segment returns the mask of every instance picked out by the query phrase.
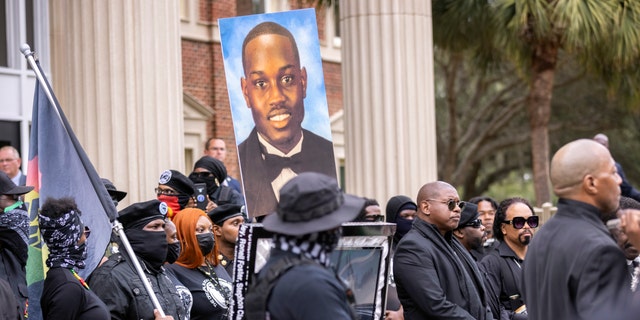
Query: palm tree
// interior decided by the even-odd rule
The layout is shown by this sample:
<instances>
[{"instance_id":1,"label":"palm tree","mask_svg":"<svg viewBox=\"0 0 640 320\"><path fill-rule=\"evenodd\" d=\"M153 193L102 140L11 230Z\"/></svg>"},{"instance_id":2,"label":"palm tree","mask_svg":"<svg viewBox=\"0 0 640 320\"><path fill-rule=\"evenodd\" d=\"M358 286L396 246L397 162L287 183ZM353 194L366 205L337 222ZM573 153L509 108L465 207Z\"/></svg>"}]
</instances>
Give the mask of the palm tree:
<instances>
[{"instance_id":1,"label":"palm tree","mask_svg":"<svg viewBox=\"0 0 640 320\"><path fill-rule=\"evenodd\" d=\"M637 61L640 54L640 2L627 0L487 0L481 1L433 0L434 39L435 45L450 50L474 50L478 62L488 67L494 62L507 58L517 66L524 77L528 79L528 90L526 101L530 129L533 178L537 206L550 200L551 194L549 178L549 148L548 127L551 114L551 100L559 53L564 52L575 57L586 70L599 74L615 90L626 97L637 98L639 90L632 85L640 79L640 74Z\"/></svg>"}]
</instances>

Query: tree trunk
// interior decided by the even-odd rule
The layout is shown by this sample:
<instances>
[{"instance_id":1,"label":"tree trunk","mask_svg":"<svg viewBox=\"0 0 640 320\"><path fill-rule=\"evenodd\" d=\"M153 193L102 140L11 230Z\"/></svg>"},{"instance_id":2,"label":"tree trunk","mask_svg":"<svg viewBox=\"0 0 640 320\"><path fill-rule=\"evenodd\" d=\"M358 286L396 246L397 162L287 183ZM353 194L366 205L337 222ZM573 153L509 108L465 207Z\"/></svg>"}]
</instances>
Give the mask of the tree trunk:
<instances>
[{"instance_id":1,"label":"tree trunk","mask_svg":"<svg viewBox=\"0 0 640 320\"><path fill-rule=\"evenodd\" d=\"M549 173L549 145L548 128L551 112L551 101L555 71L558 52L558 48L556 44L552 42L546 42L538 45L534 48L532 59L532 76L529 95L527 101L530 122L531 136L531 147L535 201L536 206L540 206L545 202L551 201L551 191Z\"/></svg>"},{"instance_id":2,"label":"tree trunk","mask_svg":"<svg viewBox=\"0 0 640 320\"><path fill-rule=\"evenodd\" d=\"M458 114L457 109L458 105L457 92L457 78L458 78L462 62L462 55L458 53L452 53L450 57L450 67L446 69L445 89L447 96L448 126L448 138L446 142L445 153L446 151L445 161L442 174L442 179L455 185L456 182L452 180L458 161L458 155L459 149L458 142L459 138L458 129Z\"/></svg>"}]
</instances>

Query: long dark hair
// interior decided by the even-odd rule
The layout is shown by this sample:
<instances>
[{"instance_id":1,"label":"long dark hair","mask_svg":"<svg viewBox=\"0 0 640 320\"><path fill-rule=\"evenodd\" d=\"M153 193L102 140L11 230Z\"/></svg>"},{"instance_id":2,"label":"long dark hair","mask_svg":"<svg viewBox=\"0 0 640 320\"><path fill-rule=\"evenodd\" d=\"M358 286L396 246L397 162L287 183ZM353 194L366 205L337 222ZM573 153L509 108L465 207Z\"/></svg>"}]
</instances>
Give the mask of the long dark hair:
<instances>
[{"instance_id":1,"label":"long dark hair","mask_svg":"<svg viewBox=\"0 0 640 320\"><path fill-rule=\"evenodd\" d=\"M510 206L516 203L522 203L528 206L532 213L532 214L536 214L535 213L532 206L526 199L518 197L511 197L513 198L508 198L502 201L498 206L495 217L493 227L493 235L498 241L503 241L504 237L501 230L501 226L506 219L506 212Z\"/></svg>"}]
</instances>

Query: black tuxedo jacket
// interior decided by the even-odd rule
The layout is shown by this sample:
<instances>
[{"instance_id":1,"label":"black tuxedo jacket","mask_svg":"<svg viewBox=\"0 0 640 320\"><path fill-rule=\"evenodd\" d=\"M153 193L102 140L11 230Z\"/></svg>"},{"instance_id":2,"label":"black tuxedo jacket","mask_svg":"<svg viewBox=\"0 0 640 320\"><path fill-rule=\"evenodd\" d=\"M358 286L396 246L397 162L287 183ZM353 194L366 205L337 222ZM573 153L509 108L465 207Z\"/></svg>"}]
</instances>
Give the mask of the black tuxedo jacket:
<instances>
[{"instance_id":1,"label":"black tuxedo jacket","mask_svg":"<svg viewBox=\"0 0 640 320\"><path fill-rule=\"evenodd\" d=\"M250 217L259 217L274 212L277 204L276 198L267 173L268 169L263 158L257 132L255 127L246 139L238 147L239 156L247 208ZM303 137L302 149L300 153L300 162L305 164L303 172L318 172L336 178L335 162L332 142L325 139L307 130L303 129ZM295 171L298 174L303 173Z\"/></svg>"}]
</instances>

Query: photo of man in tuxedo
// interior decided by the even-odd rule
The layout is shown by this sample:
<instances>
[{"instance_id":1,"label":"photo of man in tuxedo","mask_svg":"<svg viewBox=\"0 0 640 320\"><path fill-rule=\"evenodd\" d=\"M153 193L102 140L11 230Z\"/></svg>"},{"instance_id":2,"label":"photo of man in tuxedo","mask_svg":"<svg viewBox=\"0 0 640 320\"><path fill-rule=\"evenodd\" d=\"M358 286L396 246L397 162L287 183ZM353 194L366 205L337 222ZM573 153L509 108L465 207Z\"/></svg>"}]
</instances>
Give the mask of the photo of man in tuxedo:
<instances>
[{"instance_id":1,"label":"photo of man in tuxedo","mask_svg":"<svg viewBox=\"0 0 640 320\"><path fill-rule=\"evenodd\" d=\"M245 37L242 46L242 66L245 74L240 79L243 97L251 113L255 125L246 139L239 144L238 150L248 212L251 217L260 217L273 212L278 201L279 189L288 181L302 172L313 171L336 177L335 161L332 142L302 127L305 114L305 103L308 81L307 70L300 62L299 50L294 37L290 31L278 23L268 21L256 25Z\"/></svg>"}]
</instances>

